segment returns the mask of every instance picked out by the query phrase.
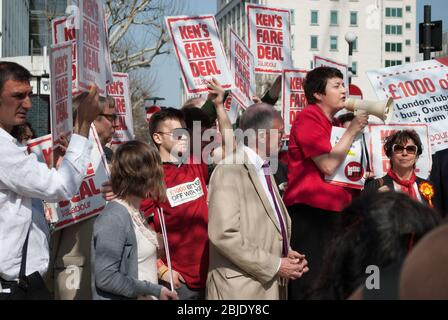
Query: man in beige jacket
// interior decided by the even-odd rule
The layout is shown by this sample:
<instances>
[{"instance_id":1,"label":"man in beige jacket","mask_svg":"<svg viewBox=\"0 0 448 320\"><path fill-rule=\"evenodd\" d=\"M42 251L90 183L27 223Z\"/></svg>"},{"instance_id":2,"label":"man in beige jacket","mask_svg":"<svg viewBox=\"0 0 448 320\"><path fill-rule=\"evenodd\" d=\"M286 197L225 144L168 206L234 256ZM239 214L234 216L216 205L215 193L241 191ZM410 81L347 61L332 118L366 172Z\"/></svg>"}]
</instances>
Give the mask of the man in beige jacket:
<instances>
[{"instance_id":1,"label":"man in beige jacket","mask_svg":"<svg viewBox=\"0 0 448 320\"><path fill-rule=\"evenodd\" d=\"M283 122L279 113L269 105L260 103L249 107L240 120L240 128L245 132L245 145L239 145L235 153L221 162L216 168L211 178L209 190L209 221L208 230L210 241L210 264L206 288L207 299L285 299L287 295L287 280L300 278L308 269L305 256L291 250L289 245L290 235L290 220L272 175L283 131ZM240 131L235 133L238 139ZM275 159L269 163L269 159Z\"/></svg>"}]
</instances>

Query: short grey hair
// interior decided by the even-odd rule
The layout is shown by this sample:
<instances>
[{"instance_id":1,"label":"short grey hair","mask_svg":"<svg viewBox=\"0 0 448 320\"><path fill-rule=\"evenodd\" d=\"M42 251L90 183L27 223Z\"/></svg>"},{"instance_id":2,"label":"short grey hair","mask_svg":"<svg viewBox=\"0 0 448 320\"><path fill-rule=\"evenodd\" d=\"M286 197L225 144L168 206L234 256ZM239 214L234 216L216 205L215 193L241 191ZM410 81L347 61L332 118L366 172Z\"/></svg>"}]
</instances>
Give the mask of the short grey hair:
<instances>
[{"instance_id":1,"label":"short grey hair","mask_svg":"<svg viewBox=\"0 0 448 320\"><path fill-rule=\"evenodd\" d=\"M244 131L251 129L256 131L261 130L270 130L272 127L272 123L274 118L281 118L281 114L271 105L264 103L260 103L250 106L243 114L239 122L239 128Z\"/></svg>"}]
</instances>

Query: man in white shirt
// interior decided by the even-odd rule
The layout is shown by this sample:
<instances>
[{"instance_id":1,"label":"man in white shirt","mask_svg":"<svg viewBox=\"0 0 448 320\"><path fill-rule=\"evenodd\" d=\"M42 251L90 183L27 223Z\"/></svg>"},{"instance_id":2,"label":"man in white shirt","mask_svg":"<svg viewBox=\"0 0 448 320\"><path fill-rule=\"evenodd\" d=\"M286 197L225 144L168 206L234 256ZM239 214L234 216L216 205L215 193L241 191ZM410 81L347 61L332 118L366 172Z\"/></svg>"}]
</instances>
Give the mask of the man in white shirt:
<instances>
[{"instance_id":1,"label":"man in white shirt","mask_svg":"<svg viewBox=\"0 0 448 320\"><path fill-rule=\"evenodd\" d=\"M64 158L58 170L48 169L46 165L38 161L35 155L29 155L26 151L26 147L21 147L17 141L9 134L13 126L25 123L27 113L31 108L30 96L32 91L29 81L31 75L28 70L13 62L0 62L0 148L1 152L0 161L0 283L18 280L22 256L22 250L29 231L29 243L27 253L26 276L37 271L43 275L48 267L48 243L43 214L39 202L32 199L37 199L53 202L69 199L76 194L87 170L92 144L87 140L91 124L101 111L97 88L93 86L78 110L78 118L75 124L74 132ZM4 289L0 296L7 293Z\"/></svg>"},{"instance_id":2,"label":"man in white shirt","mask_svg":"<svg viewBox=\"0 0 448 320\"><path fill-rule=\"evenodd\" d=\"M290 249L290 219L273 178L268 160L276 158L283 130L283 123L278 113L269 105L261 103L249 107L240 119L240 128L247 134L249 129L253 134L252 144L250 137L244 146L239 146L235 153L221 162L214 171L209 186L209 217L208 232L210 240L210 263L207 281L207 299L261 299L285 299L287 294L287 280L300 278L303 273L308 271L307 262L304 255ZM237 140L240 135L236 132Z\"/></svg>"}]
</instances>

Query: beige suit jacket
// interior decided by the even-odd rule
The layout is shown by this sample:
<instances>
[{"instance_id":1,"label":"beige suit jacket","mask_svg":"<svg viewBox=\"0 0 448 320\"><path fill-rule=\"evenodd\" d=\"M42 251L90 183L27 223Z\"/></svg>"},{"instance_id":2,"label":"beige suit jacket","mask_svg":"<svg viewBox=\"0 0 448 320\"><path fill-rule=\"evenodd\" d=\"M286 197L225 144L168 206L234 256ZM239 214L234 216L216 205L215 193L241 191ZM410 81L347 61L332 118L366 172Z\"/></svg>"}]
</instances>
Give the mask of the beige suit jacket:
<instances>
[{"instance_id":1,"label":"beige suit jacket","mask_svg":"<svg viewBox=\"0 0 448 320\"><path fill-rule=\"evenodd\" d=\"M247 156L243 149L239 148L232 156L237 160L234 164L226 164L225 160L216 167L211 178L208 197L209 207L209 221L208 230L210 242L210 263L206 289L206 299L278 299L286 297L286 286L280 284L279 278L276 274L281 261L282 243L282 237L276 214L269 201L255 170L254 165L249 163ZM282 212L288 236L288 245L291 232L290 225L290 219L272 176L271 177L273 187Z\"/></svg>"}]
</instances>

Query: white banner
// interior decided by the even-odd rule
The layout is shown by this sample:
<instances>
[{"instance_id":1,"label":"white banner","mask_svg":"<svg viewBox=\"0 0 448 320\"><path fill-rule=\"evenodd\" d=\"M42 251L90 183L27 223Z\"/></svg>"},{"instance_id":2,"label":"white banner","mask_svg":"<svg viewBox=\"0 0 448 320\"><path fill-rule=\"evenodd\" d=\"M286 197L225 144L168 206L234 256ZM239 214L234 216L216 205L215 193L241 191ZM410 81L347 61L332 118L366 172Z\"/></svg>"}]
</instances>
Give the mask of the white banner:
<instances>
[{"instance_id":1,"label":"white banner","mask_svg":"<svg viewBox=\"0 0 448 320\"><path fill-rule=\"evenodd\" d=\"M252 52L256 59L255 72L260 73L272 74L281 73L285 69L292 69L291 44L290 10L272 8L246 3L246 8L248 31L248 46Z\"/></svg>"},{"instance_id":2,"label":"white banner","mask_svg":"<svg viewBox=\"0 0 448 320\"><path fill-rule=\"evenodd\" d=\"M418 176L422 178L427 179L429 176L432 164L431 149L429 139L428 126L425 124L406 124L386 125L375 124L367 126L370 134L370 149L369 147L370 161L375 178L380 178L387 174L390 167L390 162L384 151L384 144L385 138L397 131L404 130L415 130L419 136L421 140L423 148L423 152L420 156L417 162L415 171Z\"/></svg>"},{"instance_id":3,"label":"white banner","mask_svg":"<svg viewBox=\"0 0 448 320\"><path fill-rule=\"evenodd\" d=\"M86 176L82 182L78 194L74 196L71 200L64 201L54 204L46 204L51 212L51 220L54 224L55 230L61 229L92 217L100 213L106 203L100 191L101 184L110 179L109 171L97 133L93 125L92 125L89 136L89 140L93 142L94 146L90 157L91 162L87 170ZM36 153L39 160L48 164L51 163L52 146L51 136L49 135L28 142L28 148L31 152Z\"/></svg>"},{"instance_id":4,"label":"white banner","mask_svg":"<svg viewBox=\"0 0 448 320\"><path fill-rule=\"evenodd\" d=\"M59 44L65 42L70 41L72 45L72 94L75 95L80 92L78 83L79 77L79 71L77 67L77 63L78 49L76 41L77 36L76 21L76 16L65 17L57 18L52 21L52 30L53 44Z\"/></svg>"},{"instance_id":5,"label":"white banner","mask_svg":"<svg viewBox=\"0 0 448 320\"><path fill-rule=\"evenodd\" d=\"M231 89L233 86L233 81L228 66L224 50L219 35L216 21L214 16L198 16L194 17L182 16L177 16L173 17L166 17L166 22L173 44L187 94L208 92L206 81L215 78L219 81L224 89Z\"/></svg>"},{"instance_id":6,"label":"white banner","mask_svg":"<svg viewBox=\"0 0 448 320\"><path fill-rule=\"evenodd\" d=\"M57 45L51 46L50 51L50 55L51 93L50 97L51 121L51 130L55 149L59 144L59 140L63 134L67 139L71 135L73 128L72 94L72 42L65 42Z\"/></svg>"},{"instance_id":7,"label":"white banner","mask_svg":"<svg viewBox=\"0 0 448 320\"><path fill-rule=\"evenodd\" d=\"M444 58L385 68L367 72L368 77L379 99L386 99L390 97L394 99L394 117L391 123L419 123L428 124L431 147L433 153L448 148L448 58Z\"/></svg>"},{"instance_id":8,"label":"white banner","mask_svg":"<svg viewBox=\"0 0 448 320\"><path fill-rule=\"evenodd\" d=\"M255 62L254 57L250 50L246 45L231 28L229 28L230 50L230 70L235 82L235 88L232 92L233 96L245 109L253 104L252 98L256 93L256 88L254 66Z\"/></svg>"},{"instance_id":9,"label":"white banner","mask_svg":"<svg viewBox=\"0 0 448 320\"><path fill-rule=\"evenodd\" d=\"M335 173L331 176L326 176L325 180L331 184L357 189L363 189L365 181L364 175L365 175L367 160L367 154L362 155L363 149L361 133L353 142L347 155L344 161L337 169ZM345 128L336 127L332 127L331 142L332 146L334 147L344 134L346 130Z\"/></svg>"},{"instance_id":10,"label":"white banner","mask_svg":"<svg viewBox=\"0 0 448 320\"><path fill-rule=\"evenodd\" d=\"M285 134L285 138L289 138L291 127L299 112L303 110L306 107L307 103L303 87L303 82L306 76L307 71L303 70L283 70L282 93L282 109L284 122Z\"/></svg>"},{"instance_id":11,"label":"white banner","mask_svg":"<svg viewBox=\"0 0 448 320\"><path fill-rule=\"evenodd\" d=\"M348 70L348 65L340 63L327 58L315 55L314 56L314 66L315 68L323 66L336 68L337 69L342 72L344 83L344 85L346 89L347 93L349 92ZM348 94L347 95L348 98Z\"/></svg>"},{"instance_id":12,"label":"white banner","mask_svg":"<svg viewBox=\"0 0 448 320\"><path fill-rule=\"evenodd\" d=\"M79 79L79 86L82 91L88 91L91 83L95 83L99 90L100 95L106 97L106 83L111 72L108 64L109 58L106 58L106 54L109 52L107 39L104 26L104 10L102 1L96 0L79 0L80 32L78 32L77 43L79 53L78 57Z\"/></svg>"},{"instance_id":13,"label":"white banner","mask_svg":"<svg viewBox=\"0 0 448 320\"><path fill-rule=\"evenodd\" d=\"M115 99L115 111L117 115L117 124L111 144L121 144L134 139L133 125L132 106L130 98L129 83L129 78L128 74L122 73L113 73L114 81L107 86L107 94Z\"/></svg>"}]
</instances>

